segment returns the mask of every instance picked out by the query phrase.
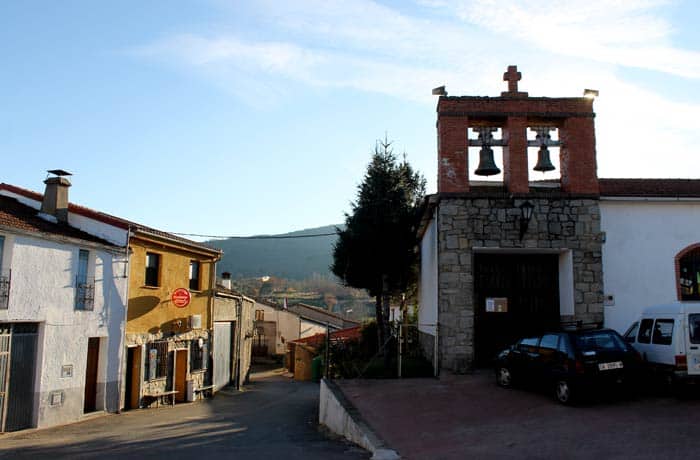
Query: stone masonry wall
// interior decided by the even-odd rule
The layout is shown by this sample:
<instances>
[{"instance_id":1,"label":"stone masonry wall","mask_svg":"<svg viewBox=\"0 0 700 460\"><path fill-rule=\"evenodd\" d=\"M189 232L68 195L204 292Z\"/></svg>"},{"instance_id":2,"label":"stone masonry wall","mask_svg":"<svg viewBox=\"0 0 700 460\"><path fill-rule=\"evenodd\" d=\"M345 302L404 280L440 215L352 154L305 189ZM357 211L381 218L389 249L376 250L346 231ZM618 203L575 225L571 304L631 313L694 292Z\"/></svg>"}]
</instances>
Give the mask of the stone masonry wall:
<instances>
[{"instance_id":1,"label":"stone masonry wall","mask_svg":"<svg viewBox=\"0 0 700 460\"><path fill-rule=\"evenodd\" d=\"M438 298L440 341L440 363L442 369L460 373L467 372L471 369L474 355L473 340L474 335L473 248L499 248L505 251L518 248L571 250L573 261L575 315L562 320L603 321L602 239L598 200L589 198L573 198L569 196L528 196L527 201L534 205L533 216L521 242L519 238L521 212L519 206L527 200L494 194L493 196L467 197L442 196L438 208Z\"/></svg>"}]
</instances>

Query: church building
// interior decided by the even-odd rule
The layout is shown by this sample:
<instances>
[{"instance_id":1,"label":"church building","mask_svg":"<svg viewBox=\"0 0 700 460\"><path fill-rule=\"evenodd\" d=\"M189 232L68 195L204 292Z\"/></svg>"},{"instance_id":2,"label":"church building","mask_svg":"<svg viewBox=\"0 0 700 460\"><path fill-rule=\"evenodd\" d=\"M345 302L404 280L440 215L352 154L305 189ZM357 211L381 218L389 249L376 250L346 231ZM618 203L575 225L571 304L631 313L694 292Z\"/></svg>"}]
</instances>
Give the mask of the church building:
<instances>
[{"instance_id":1,"label":"church building","mask_svg":"<svg viewBox=\"0 0 700 460\"><path fill-rule=\"evenodd\" d=\"M564 323L600 324L624 332L646 306L677 300L700 300L700 180L669 179L598 179L593 105L595 90L583 97L531 97L517 88L522 75L511 65L503 76L509 87L500 97L448 96L442 87L437 90L438 193L427 197L419 231L421 256L419 325L423 346L431 357L437 340L437 365L440 369L459 373L490 363L497 352L522 336L559 328ZM477 176L492 176L502 173L502 181L470 180L470 172Z\"/></svg>"}]
</instances>

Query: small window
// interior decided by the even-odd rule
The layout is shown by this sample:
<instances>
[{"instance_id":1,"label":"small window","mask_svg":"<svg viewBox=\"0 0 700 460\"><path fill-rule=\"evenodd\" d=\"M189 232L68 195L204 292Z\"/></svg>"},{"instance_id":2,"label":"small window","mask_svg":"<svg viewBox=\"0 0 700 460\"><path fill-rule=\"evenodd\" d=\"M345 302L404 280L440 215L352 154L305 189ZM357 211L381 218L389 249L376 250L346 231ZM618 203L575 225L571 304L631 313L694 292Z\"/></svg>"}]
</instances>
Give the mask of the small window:
<instances>
[{"instance_id":1,"label":"small window","mask_svg":"<svg viewBox=\"0 0 700 460\"><path fill-rule=\"evenodd\" d=\"M700 248L695 248L686 253L678 259L678 265L679 271L677 275L678 279L680 295L680 300L700 300Z\"/></svg>"},{"instance_id":2,"label":"small window","mask_svg":"<svg viewBox=\"0 0 700 460\"><path fill-rule=\"evenodd\" d=\"M550 350L556 350L558 345L559 336L555 334L547 334L542 337L540 344L540 348Z\"/></svg>"},{"instance_id":3,"label":"small window","mask_svg":"<svg viewBox=\"0 0 700 460\"><path fill-rule=\"evenodd\" d=\"M191 360L190 368L192 371L199 370L207 370L208 352L208 344L206 340L202 339L196 339L191 341L190 348L191 353L190 362Z\"/></svg>"},{"instance_id":4,"label":"small window","mask_svg":"<svg viewBox=\"0 0 700 460\"><path fill-rule=\"evenodd\" d=\"M146 253L145 285L148 286L157 287L159 279L160 255L153 253Z\"/></svg>"},{"instance_id":5,"label":"small window","mask_svg":"<svg viewBox=\"0 0 700 460\"><path fill-rule=\"evenodd\" d=\"M540 337L530 337L528 338L523 338L518 345L518 349L523 352L534 353L537 351L537 345Z\"/></svg>"},{"instance_id":6,"label":"small window","mask_svg":"<svg viewBox=\"0 0 700 460\"><path fill-rule=\"evenodd\" d=\"M639 330L639 322L634 322L626 332L624 336L625 341L629 343L634 343Z\"/></svg>"},{"instance_id":7,"label":"small window","mask_svg":"<svg viewBox=\"0 0 700 460\"><path fill-rule=\"evenodd\" d=\"M672 339L674 322L672 319L657 319L654 326L654 330L653 334L652 343L656 344L665 345L669 345L672 343Z\"/></svg>"},{"instance_id":8,"label":"small window","mask_svg":"<svg viewBox=\"0 0 700 460\"><path fill-rule=\"evenodd\" d=\"M651 342L652 329L653 325L653 319L643 319L641 322L638 335L637 342L647 344Z\"/></svg>"},{"instance_id":9,"label":"small window","mask_svg":"<svg viewBox=\"0 0 700 460\"><path fill-rule=\"evenodd\" d=\"M690 342L694 344L700 344L700 314L691 314L688 319L689 321L689 328Z\"/></svg>"},{"instance_id":10,"label":"small window","mask_svg":"<svg viewBox=\"0 0 700 460\"><path fill-rule=\"evenodd\" d=\"M147 345L147 351L145 362L145 375L147 380L150 380L167 377L168 369L168 342L153 342Z\"/></svg>"},{"instance_id":11,"label":"small window","mask_svg":"<svg viewBox=\"0 0 700 460\"><path fill-rule=\"evenodd\" d=\"M255 313L255 320L258 321L264 321L264 310L256 310Z\"/></svg>"},{"instance_id":12,"label":"small window","mask_svg":"<svg viewBox=\"0 0 700 460\"><path fill-rule=\"evenodd\" d=\"M190 261L189 272L189 289L197 291L200 290L200 261Z\"/></svg>"}]
</instances>

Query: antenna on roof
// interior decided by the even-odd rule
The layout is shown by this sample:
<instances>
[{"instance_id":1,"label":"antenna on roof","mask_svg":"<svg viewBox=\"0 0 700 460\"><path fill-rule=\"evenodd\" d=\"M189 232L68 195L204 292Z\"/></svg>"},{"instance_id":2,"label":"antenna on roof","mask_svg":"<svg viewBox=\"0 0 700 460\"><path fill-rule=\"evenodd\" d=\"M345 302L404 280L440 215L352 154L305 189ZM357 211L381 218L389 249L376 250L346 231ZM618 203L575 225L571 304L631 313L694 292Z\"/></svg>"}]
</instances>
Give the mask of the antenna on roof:
<instances>
[{"instance_id":1,"label":"antenna on roof","mask_svg":"<svg viewBox=\"0 0 700 460\"><path fill-rule=\"evenodd\" d=\"M71 173L61 169L55 169L53 170L47 170L48 173L59 177L70 176L73 174Z\"/></svg>"}]
</instances>

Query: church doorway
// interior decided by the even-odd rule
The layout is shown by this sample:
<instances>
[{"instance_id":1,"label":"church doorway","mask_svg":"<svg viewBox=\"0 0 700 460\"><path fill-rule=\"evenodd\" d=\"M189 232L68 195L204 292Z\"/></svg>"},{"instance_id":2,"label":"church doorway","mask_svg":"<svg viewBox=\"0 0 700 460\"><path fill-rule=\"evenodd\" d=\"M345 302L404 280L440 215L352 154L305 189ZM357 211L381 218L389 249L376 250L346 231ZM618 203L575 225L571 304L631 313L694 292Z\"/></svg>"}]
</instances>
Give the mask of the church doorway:
<instances>
[{"instance_id":1,"label":"church doorway","mask_svg":"<svg viewBox=\"0 0 700 460\"><path fill-rule=\"evenodd\" d=\"M547 330L556 329L560 323L560 310L559 255L523 253L510 254L494 253L474 253L474 278L475 320L474 331L475 365L480 366L489 366L499 351L525 335L542 333Z\"/></svg>"}]
</instances>

